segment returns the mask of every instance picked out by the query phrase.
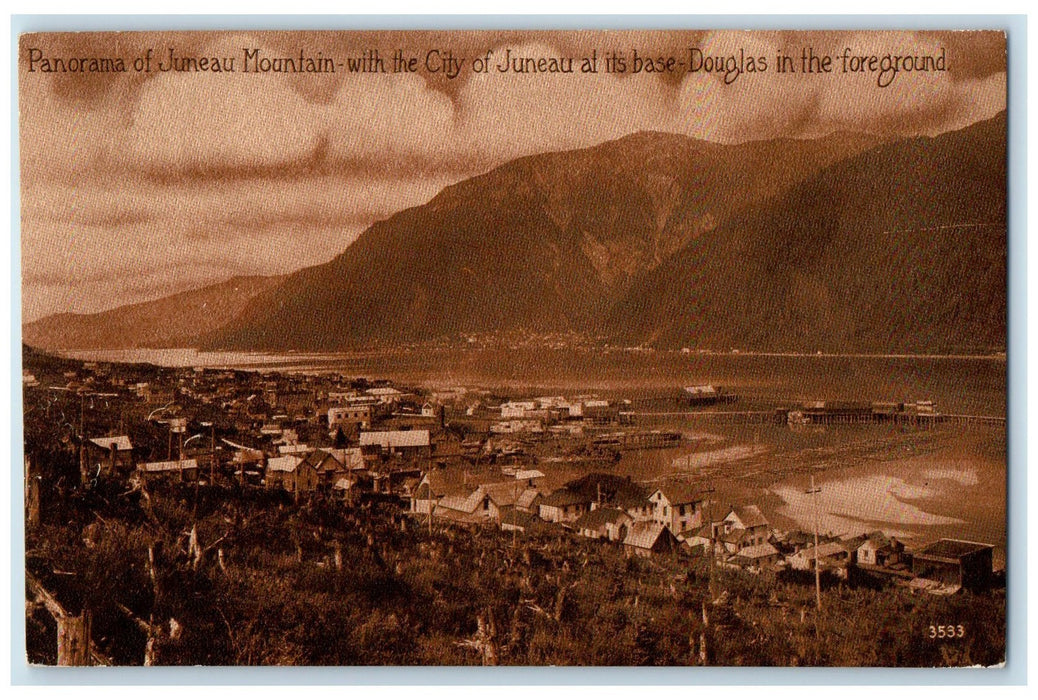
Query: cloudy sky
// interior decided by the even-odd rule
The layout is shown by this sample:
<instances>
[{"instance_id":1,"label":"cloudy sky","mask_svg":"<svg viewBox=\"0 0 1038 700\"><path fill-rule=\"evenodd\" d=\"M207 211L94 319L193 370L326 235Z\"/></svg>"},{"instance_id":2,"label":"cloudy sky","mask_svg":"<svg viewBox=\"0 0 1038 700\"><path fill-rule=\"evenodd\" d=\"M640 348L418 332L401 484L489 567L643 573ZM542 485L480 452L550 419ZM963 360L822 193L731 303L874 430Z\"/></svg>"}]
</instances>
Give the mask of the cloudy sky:
<instances>
[{"instance_id":1,"label":"cloudy sky","mask_svg":"<svg viewBox=\"0 0 1038 700\"><path fill-rule=\"evenodd\" d=\"M430 199L443 187L521 155L587 146L649 128L727 143L781 136L807 138L840 131L933 136L995 115L1006 103L1005 40L1000 33L920 33L664 32L441 32L147 33L22 35L19 77L23 294L24 321L61 311L90 312L158 297L238 275L284 273L332 259L373 222ZM201 74L157 71L157 62L172 49L184 56L230 56L241 71L243 48L256 48L265 56L325 55L341 62L376 47L387 62L395 48L420 60L415 74ZM878 88L876 74L840 74L813 76L775 72L776 53L798 57L805 46L820 55L938 55L944 50L947 71L898 75L889 87ZM692 46L711 56L766 56L770 70L760 75L743 74L729 84L717 73L679 71L670 75L606 74L602 60L608 51L687 58ZM122 57L128 65L152 48L152 72L112 74L44 73L38 61L30 73L30 48L49 58ZM519 75L495 70L509 49L513 55L578 58L597 52L600 72L593 75ZM433 49L466 59L462 72L454 79L424 69L425 55ZM473 74L472 60L493 51L489 74Z\"/></svg>"}]
</instances>

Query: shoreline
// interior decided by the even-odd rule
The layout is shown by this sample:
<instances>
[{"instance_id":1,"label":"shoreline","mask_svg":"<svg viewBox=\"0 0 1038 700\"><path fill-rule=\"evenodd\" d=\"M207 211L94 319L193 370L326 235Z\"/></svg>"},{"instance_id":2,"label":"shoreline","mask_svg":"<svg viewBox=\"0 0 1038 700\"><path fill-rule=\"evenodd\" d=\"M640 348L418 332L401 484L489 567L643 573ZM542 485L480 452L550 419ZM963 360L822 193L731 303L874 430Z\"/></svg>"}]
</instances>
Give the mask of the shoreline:
<instances>
[{"instance_id":1,"label":"shoreline","mask_svg":"<svg viewBox=\"0 0 1038 700\"><path fill-rule=\"evenodd\" d=\"M606 355L618 353L641 355L655 354L693 358L759 358L901 360L1007 361L1007 352L981 353L847 353L760 351L695 351L643 348L600 347L514 346L502 345L490 347L443 346L417 347L371 348L328 352L303 350L200 350L194 347L98 349L81 348L63 349L41 349L64 358L86 361L127 362L127 360L104 359L129 354L155 355L164 354L180 354L200 358L233 355L250 358L282 358L286 361L326 361L386 358L425 352L451 352L468 353L517 351L591 353ZM223 364L205 366L224 368ZM159 365L164 366L185 366L181 365Z\"/></svg>"}]
</instances>

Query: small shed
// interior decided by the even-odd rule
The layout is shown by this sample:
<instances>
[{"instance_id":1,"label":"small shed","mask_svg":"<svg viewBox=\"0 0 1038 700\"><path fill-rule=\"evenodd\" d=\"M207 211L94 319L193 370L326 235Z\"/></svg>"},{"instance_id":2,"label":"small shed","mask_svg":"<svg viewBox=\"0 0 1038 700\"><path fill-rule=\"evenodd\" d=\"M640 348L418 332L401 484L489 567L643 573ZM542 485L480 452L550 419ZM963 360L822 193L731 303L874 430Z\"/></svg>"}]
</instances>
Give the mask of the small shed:
<instances>
[{"instance_id":1,"label":"small shed","mask_svg":"<svg viewBox=\"0 0 1038 700\"><path fill-rule=\"evenodd\" d=\"M667 527L662 524L654 522L633 522L626 537L623 541L624 548L627 553L645 557L655 554L667 554L674 553L678 550L680 543Z\"/></svg>"}]
</instances>

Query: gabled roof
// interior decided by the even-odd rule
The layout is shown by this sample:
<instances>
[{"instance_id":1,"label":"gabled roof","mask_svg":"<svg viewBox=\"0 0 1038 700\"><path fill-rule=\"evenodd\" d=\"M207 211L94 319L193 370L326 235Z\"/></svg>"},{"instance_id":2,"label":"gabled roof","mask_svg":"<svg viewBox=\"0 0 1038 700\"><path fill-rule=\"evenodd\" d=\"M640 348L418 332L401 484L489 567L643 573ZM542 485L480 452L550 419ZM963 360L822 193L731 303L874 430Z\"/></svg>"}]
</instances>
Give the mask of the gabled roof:
<instances>
[{"instance_id":1,"label":"gabled roof","mask_svg":"<svg viewBox=\"0 0 1038 700\"><path fill-rule=\"evenodd\" d=\"M430 434L428 430L398 430L394 431L377 431L361 432L360 437L360 446L380 446L385 449L411 447L424 447L430 445Z\"/></svg>"},{"instance_id":2,"label":"gabled roof","mask_svg":"<svg viewBox=\"0 0 1038 700\"><path fill-rule=\"evenodd\" d=\"M465 495L455 495L445 496L436 501L434 507L434 516L457 514L461 514L469 516L475 516L477 510L480 506L485 495L482 489L477 488L469 494Z\"/></svg>"},{"instance_id":3,"label":"gabled roof","mask_svg":"<svg viewBox=\"0 0 1038 700\"><path fill-rule=\"evenodd\" d=\"M302 461L308 465L319 471L341 471L345 469L344 465L329 452L321 449L316 449L307 454Z\"/></svg>"},{"instance_id":4,"label":"gabled roof","mask_svg":"<svg viewBox=\"0 0 1038 700\"><path fill-rule=\"evenodd\" d=\"M554 492L542 500L541 505L546 506L562 507L564 506L582 504L590 504L590 500L566 488L562 488Z\"/></svg>"},{"instance_id":5,"label":"gabled roof","mask_svg":"<svg viewBox=\"0 0 1038 700\"><path fill-rule=\"evenodd\" d=\"M840 554L844 554L848 551L841 542L828 542L817 545L817 556L815 551L816 549L813 545L803 549L796 555L811 561L817 557L822 558L831 557Z\"/></svg>"},{"instance_id":6,"label":"gabled roof","mask_svg":"<svg viewBox=\"0 0 1038 700\"><path fill-rule=\"evenodd\" d=\"M116 450L120 452L132 450L132 444L128 436L122 435L118 436L94 438L90 438L89 442L102 449L107 450L111 448L112 444L116 444Z\"/></svg>"},{"instance_id":7,"label":"gabled roof","mask_svg":"<svg viewBox=\"0 0 1038 700\"><path fill-rule=\"evenodd\" d=\"M611 504L622 509L652 509L653 503L648 500L648 495L643 495L639 496L634 493L618 493L610 501Z\"/></svg>"},{"instance_id":8,"label":"gabled roof","mask_svg":"<svg viewBox=\"0 0 1038 700\"><path fill-rule=\"evenodd\" d=\"M673 539L673 536L665 526L659 523L648 521L636 522L631 525L628 534L622 544L645 549L651 549L661 537Z\"/></svg>"},{"instance_id":9,"label":"gabled roof","mask_svg":"<svg viewBox=\"0 0 1038 700\"><path fill-rule=\"evenodd\" d=\"M805 545L813 543L813 538L812 534L801 530L792 530L785 533L781 540L782 541L790 545Z\"/></svg>"},{"instance_id":10,"label":"gabled roof","mask_svg":"<svg viewBox=\"0 0 1038 700\"><path fill-rule=\"evenodd\" d=\"M718 539L723 542L734 544L741 544L744 539L748 536L748 531L743 528L735 528L727 532L719 535Z\"/></svg>"},{"instance_id":11,"label":"gabled roof","mask_svg":"<svg viewBox=\"0 0 1038 700\"><path fill-rule=\"evenodd\" d=\"M774 556L780 553L772 544L766 543L751 546L740 549L735 556L749 560L754 560Z\"/></svg>"},{"instance_id":12,"label":"gabled roof","mask_svg":"<svg viewBox=\"0 0 1038 700\"><path fill-rule=\"evenodd\" d=\"M624 520L631 521L631 517L622 510L614 508L598 508L582 515L578 520L574 522L573 527L577 529L586 529L597 530L608 524L614 524Z\"/></svg>"},{"instance_id":13,"label":"gabled roof","mask_svg":"<svg viewBox=\"0 0 1038 700\"><path fill-rule=\"evenodd\" d=\"M702 497L697 495L697 491L690 485L682 482L668 482L656 490L662 494L669 504L673 506L694 503L702 501Z\"/></svg>"},{"instance_id":14,"label":"gabled roof","mask_svg":"<svg viewBox=\"0 0 1038 700\"><path fill-rule=\"evenodd\" d=\"M481 484L480 487L491 499L498 507L514 505L520 496L526 488L516 480L512 480L507 482L498 482L485 484Z\"/></svg>"},{"instance_id":15,"label":"gabled roof","mask_svg":"<svg viewBox=\"0 0 1038 700\"><path fill-rule=\"evenodd\" d=\"M537 519L532 514L511 508L501 510L500 521L501 525L509 525L525 529L530 527L537 523Z\"/></svg>"},{"instance_id":16,"label":"gabled roof","mask_svg":"<svg viewBox=\"0 0 1038 700\"><path fill-rule=\"evenodd\" d=\"M469 496L458 496L446 496L438 500L435 507L436 511L443 509L455 510L470 513L474 511L479 502L479 499L474 499Z\"/></svg>"},{"instance_id":17,"label":"gabled roof","mask_svg":"<svg viewBox=\"0 0 1038 700\"><path fill-rule=\"evenodd\" d=\"M516 483L512 478L505 476L495 467L487 467L478 469L453 467L431 469L423 473L422 481L431 485L433 496L438 497L450 495L469 495L479 484L486 485L497 483L506 483L512 486ZM425 493L424 487L419 493Z\"/></svg>"},{"instance_id":18,"label":"gabled roof","mask_svg":"<svg viewBox=\"0 0 1038 700\"><path fill-rule=\"evenodd\" d=\"M536 501L541 495L537 489L533 488L526 488L520 495L515 504L518 507L528 509L532 507Z\"/></svg>"},{"instance_id":19,"label":"gabled roof","mask_svg":"<svg viewBox=\"0 0 1038 700\"><path fill-rule=\"evenodd\" d=\"M756 527L767 527L769 524L766 518L756 505L749 505L745 506L735 506L724 519L730 521L737 520L743 529L748 529Z\"/></svg>"},{"instance_id":20,"label":"gabled roof","mask_svg":"<svg viewBox=\"0 0 1038 700\"><path fill-rule=\"evenodd\" d=\"M866 535L857 536L848 538L841 540L841 544L849 551L856 551L865 543L869 541L869 537Z\"/></svg>"},{"instance_id":21,"label":"gabled roof","mask_svg":"<svg viewBox=\"0 0 1038 700\"><path fill-rule=\"evenodd\" d=\"M268 459L267 466L267 471L293 472L303 460L299 457L295 455L285 455L278 457Z\"/></svg>"},{"instance_id":22,"label":"gabled roof","mask_svg":"<svg viewBox=\"0 0 1038 700\"><path fill-rule=\"evenodd\" d=\"M232 461L237 464L246 463L261 462L264 458L264 454L262 450L247 448L244 447L237 450L233 456Z\"/></svg>"},{"instance_id":23,"label":"gabled roof","mask_svg":"<svg viewBox=\"0 0 1038 700\"><path fill-rule=\"evenodd\" d=\"M342 448L326 449L326 451L336 459L349 471L360 470L366 468L362 451L358 446L354 448Z\"/></svg>"}]
</instances>

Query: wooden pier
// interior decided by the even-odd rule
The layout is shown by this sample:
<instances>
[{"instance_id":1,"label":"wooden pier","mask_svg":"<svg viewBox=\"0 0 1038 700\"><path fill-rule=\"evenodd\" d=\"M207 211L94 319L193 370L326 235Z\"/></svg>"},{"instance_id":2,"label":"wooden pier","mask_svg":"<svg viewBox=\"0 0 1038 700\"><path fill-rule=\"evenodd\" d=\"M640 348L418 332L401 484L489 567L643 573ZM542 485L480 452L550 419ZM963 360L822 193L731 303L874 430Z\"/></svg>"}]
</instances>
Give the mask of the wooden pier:
<instances>
[{"instance_id":1,"label":"wooden pier","mask_svg":"<svg viewBox=\"0 0 1038 700\"><path fill-rule=\"evenodd\" d=\"M803 415L798 419L791 419L789 415L792 411L780 410L760 411L703 411L630 413L630 416L638 421L657 422L675 418L748 424L841 425L862 425L888 423L918 427L933 427L943 424L967 426L1006 426L1005 416L927 413L902 413L815 414Z\"/></svg>"}]
</instances>

